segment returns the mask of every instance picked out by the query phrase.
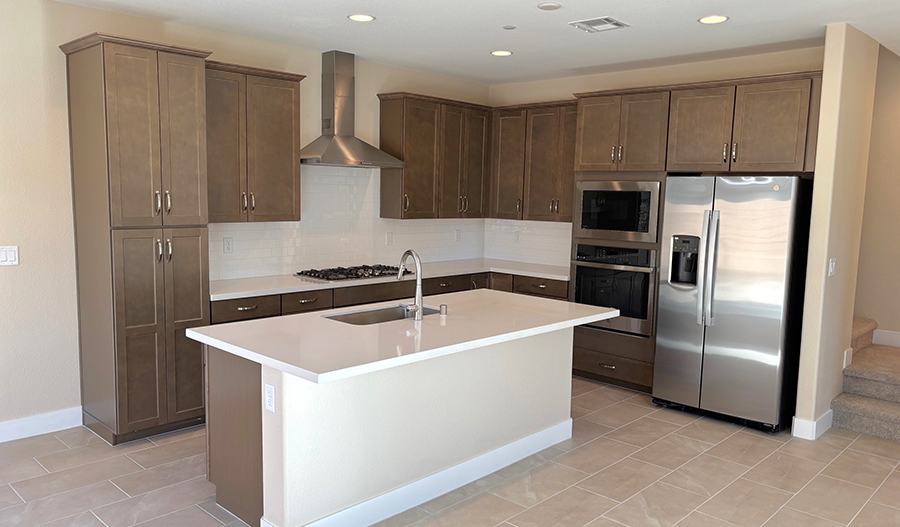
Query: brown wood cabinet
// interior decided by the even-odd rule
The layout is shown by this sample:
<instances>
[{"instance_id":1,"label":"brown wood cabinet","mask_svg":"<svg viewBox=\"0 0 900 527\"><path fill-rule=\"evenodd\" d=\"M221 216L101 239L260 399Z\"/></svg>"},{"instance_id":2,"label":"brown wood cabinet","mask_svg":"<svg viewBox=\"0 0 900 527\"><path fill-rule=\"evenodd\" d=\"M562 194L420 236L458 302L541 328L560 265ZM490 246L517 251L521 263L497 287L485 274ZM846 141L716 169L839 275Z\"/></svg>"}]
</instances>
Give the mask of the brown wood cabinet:
<instances>
[{"instance_id":1,"label":"brown wood cabinet","mask_svg":"<svg viewBox=\"0 0 900 527\"><path fill-rule=\"evenodd\" d=\"M525 179L524 220L551 221L555 218L555 208L559 185L560 153L560 108L542 108L527 111L525 162Z\"/></svg>"},{"instance_id":2,"label":"brown wood cabinet","mask_svg":"<svg viewBox=\"0 0 900 527\"><path fill-rule=\"evenodd\" d=\"M94 34L61 46L67 57L73 193L75 220L83 419L86 425L112 444L203 422L204 402L200 345L184 336L188 328L209 324L207 209L205 72L203 59L210 53L99 34Z\"/></svg>"},{"instance_id":3,"label":"brown wood cabinet","mask_svg":"<svg viewBox=\"0 0 900 527\"><path fill-rule=\"evenodd\" d=\"M669 91L661 92L579 98L575 166L577 171L660 171L665 169L669 106Z\"/></svg>"},{"instance_id":4,"label":"brown wood cabinet","mask_svg":"<svg viewBox=\"0 0 900 527\"><path fill-rule=\"evenodd\" d=\"M526 110L514 109L516 110L498 110L493 112L493 148L494 158L492 164L492 202L491 217L505 219L522 219L523 209L526 136Z\"/></svg>"},{"instance_id":5,"label":"brown wood cabinet","mask_svg":"<svg viewBox=\"0 0 900 527\"><path fill-rule=\"evenodd\" d=\"M672 91L671 101L667 169L671 171L706 172L728 171L730 164L730 151L733 123L735 86L730 86L710 88Z\"/></svg>"},{"instance_id":6,"label":"brown wood cabinet","mask_svg":"<svg viewBox=\"0 0 900 527\"><path fill-rule=\"evenodd\" d=\"M300 221L300 82L305 76L210 61L206 62L206 87L207 137L209 175L209 216L211 222L273 221Z\"/></svg>"}]
</instances>

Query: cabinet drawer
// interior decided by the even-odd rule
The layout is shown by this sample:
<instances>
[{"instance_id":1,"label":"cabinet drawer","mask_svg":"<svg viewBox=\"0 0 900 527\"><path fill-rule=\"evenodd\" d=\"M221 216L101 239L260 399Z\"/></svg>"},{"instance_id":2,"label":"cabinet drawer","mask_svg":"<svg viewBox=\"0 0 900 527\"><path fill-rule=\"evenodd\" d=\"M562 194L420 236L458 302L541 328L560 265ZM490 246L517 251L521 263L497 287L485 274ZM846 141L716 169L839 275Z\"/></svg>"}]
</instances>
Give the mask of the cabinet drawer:
<instances>
[{"instance_id":1,"label":"cabinet drawer","mask_svg":"<svg viewBox=\"0 0 900 527\"><path fill-rule=\"evenodd\" d=\"M471 275L458 275L452 276L423 279L423 296L462 291L471 289Z\"/></svg>"},{"instance_id":2,"label":"cabinet drawer","mask_svg":"<svg viewBox=\"0 0 900 527\"><path fill-rule=\"evenodd\" d=\"M277 316L281 314L281 295L265 296L212 302L212 314L211 316L213 324L260 318L272 316Z\"/></svg>"},{"instance_id":3,"label":"cabinet drawer","mask_svg":"<svg viewBox=\"0 0 900 527\"><path fill-rule=\"evenodd\" d=\"M498 273L491 273L491 289L500 291L511 292L513 291L513 276L508 274Z\"/></svg>"},{"instance_id":4,"label":"cabinet drawer","mask_svg":"<svg viewBox=\"0 0 900 527\"><path fill-rule=\"evenodd\" d=\"M343 307L385 301L414 298L415 294L415 280L409 279L408 280L371 285L336 288L333 293L333 307Z\"/></svg>"},{"instance_id":5,"label":"cabinet drawer","mask_svg":"<svg viewBox=\"0 0 900 527\"><path fill-rule=\"evenodd\" d=\"M471 289L486 289L490 288L490 273L482 273L478 274L471 275Z\"/></svg>"},{"instance_id":6,"label":"cabinet drawer","mask_svg":"<svg viewBox=\"0 0 900 527\"><path fill-rule=\"evenodd\" d=\"M515 275L513 279L513 292L520 293L564 299L568 298L568 282L556 280L537 278Z\"/></svg>"},{"instance_id":7,"label":"cabinet drawer","mask_svg":"<svg viewBox=\"0 0 900 527\"><path fill-rule=\"evenodd\" d=\"M574 346L579 348L608 354L642 362L653 363L655 354L655 346L652 338L609 331L587 326L579 326L574 328Z\"/></svg>"},{"instance_id":8,"label":"cabinet drawer","mask_svg":"<svg viewBox=\"0 0 900 527\"><path fill-rule=\"evenodd\" d=\"M327 309L333 307L333 289L292 293L282 295L281 306L281 314L284 315Z\"/></svg>"},{"instance_id":9,"label":"cabinet drawer","mask_svg":"<svg viewBox=\"0 0 900 527\"><path fill-rule=\"evenodd\" d=\"M653 364L631 360L625 358L575 347L573 355L573 369L638 385L648 387L652 386Z\"/></svg>"}]
</instances>

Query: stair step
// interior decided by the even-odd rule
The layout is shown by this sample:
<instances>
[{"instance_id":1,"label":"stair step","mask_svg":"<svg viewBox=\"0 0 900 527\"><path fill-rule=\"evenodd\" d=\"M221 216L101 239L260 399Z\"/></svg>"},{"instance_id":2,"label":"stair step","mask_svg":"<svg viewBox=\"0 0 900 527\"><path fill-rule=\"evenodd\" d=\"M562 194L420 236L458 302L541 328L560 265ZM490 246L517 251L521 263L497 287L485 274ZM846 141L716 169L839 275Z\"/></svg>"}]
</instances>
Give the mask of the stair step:
<instances>
[{"instance_id":1,"label":"stair step","mask_svg":"<svg viewBox=\"0 0 900 527\"><path fill-rule=\"evenodd\" d=\"M871 345L854 354L852 364L843 370L843 391L847 393L896 403L900 403L900 348L876 345Z\"/></svg>"},{"instance_id":2,"label":"stair step","mask_svg":"<svg viewBox=\"0 0 900 527\"><path fill-rule=\"evenodd\" d=\"M837 428L846 429L894 441L900 441L900 403L886 401L844 393L834 399L831 405L833 412L833 425Z\"/></svg>"},{"instance_id":3,"label":"stair step","mask_svg":"<svg viewBox=\"0 0 900 527\"><path fill-rule=\"evenodd\" d=\"M852 328L852 334L851 347L854 353L863 349L872 344L875 330L877 329L877 322L871 319L859 318L854 318Z\"/></svg>"}]
</instances>

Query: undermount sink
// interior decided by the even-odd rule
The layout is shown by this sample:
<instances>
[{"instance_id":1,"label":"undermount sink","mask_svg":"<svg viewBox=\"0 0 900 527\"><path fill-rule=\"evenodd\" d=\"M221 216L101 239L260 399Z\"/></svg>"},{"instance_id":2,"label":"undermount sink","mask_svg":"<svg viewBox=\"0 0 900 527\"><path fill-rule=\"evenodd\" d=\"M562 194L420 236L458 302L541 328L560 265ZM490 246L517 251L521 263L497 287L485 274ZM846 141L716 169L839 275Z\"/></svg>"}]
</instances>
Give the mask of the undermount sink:
<instances>
[{"instance_id":1,"label":"undermount sink","mask_svg":"<svg viewBox=\"0 0 900 527\"><path fill-rule=\"evenodd\" d=\"M411 319L415 317L415 312L407 311L405 304L387 307L363 310L346 313L331 315L323 315L323 317L345 323L355 325L369 325L405 319ZM426 307L424 309L423 316L436 314L440 311L434 308Z\"/></svg>"}]
</instances>

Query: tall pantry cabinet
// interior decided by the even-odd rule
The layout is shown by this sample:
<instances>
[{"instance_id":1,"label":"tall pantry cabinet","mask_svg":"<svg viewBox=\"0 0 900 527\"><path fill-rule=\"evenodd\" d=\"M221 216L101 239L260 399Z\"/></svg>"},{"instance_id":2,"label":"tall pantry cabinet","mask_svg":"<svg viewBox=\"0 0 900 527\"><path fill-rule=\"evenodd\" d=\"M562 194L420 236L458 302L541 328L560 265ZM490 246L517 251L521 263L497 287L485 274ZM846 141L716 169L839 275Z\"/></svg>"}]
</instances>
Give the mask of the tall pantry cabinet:
<instances>
[{"instance_id":1,"label":"tall pantry cabinet","mask_svg":"<svg viewBox=\"0 0 900 527\"><path fill-rule=\"evenodd\" d=\"M94 33L60 47L67 56L72 181L75 225L83 416L85 425L113 444L202 422L205 411L201 345L185 337L186 328L209 325L205 69L206 52Z\"/></svg>"}]
</instances>

